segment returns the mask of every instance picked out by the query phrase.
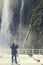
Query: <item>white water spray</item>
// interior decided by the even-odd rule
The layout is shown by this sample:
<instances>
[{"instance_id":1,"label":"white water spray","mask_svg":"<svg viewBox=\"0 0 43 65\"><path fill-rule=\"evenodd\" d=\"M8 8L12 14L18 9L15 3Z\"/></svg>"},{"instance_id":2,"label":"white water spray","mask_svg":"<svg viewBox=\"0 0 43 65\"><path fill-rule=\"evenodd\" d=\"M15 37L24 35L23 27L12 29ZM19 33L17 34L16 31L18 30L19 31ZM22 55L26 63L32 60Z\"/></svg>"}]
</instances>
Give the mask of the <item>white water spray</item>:
<instances>
[{"instance_id":1,"label":"white water spray","mask_svg":"<svg viewBox=\"0 0 43 65\"><path fill-rule=\"evenodd\" d=\"M27 38L30 44L31 35L30 37L30 29L31 25L29 25L28 28L27 35L26 33L26 38L24 40L23 48L25 48L25 44L27 43ZM28 38L29 36L29 40Z\"/></svg>"},{"instance_id":2,"label":"white water spray","mask_svg":"<svg viewBox=\"0 0 43 65\"><path fill-rule=\"evenodd\" d=\"M20 46L22 41L21 38L22 26L22 22L23 12L24 4L24 0L22 0L21 4L20 13L20 19L19 30L19 38Z\"/></svg>"},{"instance_id":3,"label":"white water spray","mask_svg":"<svg viewBox=\"0 0 43 65\"><path fill-rule=\"evenodd\" d=\"M22 13L24 6L24 0L22 0L20 12L20 24L22 22L22 18L23 14Z\"/></svg>"},{"instance_id":4,"label":"white water spray","mask_svg":"<svg viewBox=\"0 0 43 65\"><path fill-rule=\"evenodd\" d=\"M11 21L12 23L12 16L13 14L11 8L10 10L11 0L4 0L4 4L2 14L2 18L1 31L1 43L6 45L6 42L8 44L10 40L11 34L10 36L9 25Z\"/></svg>"}]
</instances>

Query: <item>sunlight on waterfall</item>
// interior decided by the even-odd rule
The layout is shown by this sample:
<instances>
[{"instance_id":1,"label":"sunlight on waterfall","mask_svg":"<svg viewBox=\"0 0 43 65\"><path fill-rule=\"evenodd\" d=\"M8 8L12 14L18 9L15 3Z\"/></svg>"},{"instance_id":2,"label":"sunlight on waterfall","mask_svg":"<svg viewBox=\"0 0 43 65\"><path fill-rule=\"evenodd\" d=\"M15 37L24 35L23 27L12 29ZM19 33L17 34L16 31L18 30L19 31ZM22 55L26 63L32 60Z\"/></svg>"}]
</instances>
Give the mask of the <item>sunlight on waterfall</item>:
<instances>
[{"instance_id":1,"label":"sunlight on waterfall","mask_svg":"<svg viewBox=\"0 0 43 65\"><path fill-rule=\"evenodd\" d=\"M2 18L1 31L1 42L2 44L6 43L9 44L10 42L11 35L9 29L9 25L11 21L12 23L12 16L13 14L11 9L10 8L10 1L12 0L4 0L4 4L2 14Z\"/></svg>"}]
</instances>

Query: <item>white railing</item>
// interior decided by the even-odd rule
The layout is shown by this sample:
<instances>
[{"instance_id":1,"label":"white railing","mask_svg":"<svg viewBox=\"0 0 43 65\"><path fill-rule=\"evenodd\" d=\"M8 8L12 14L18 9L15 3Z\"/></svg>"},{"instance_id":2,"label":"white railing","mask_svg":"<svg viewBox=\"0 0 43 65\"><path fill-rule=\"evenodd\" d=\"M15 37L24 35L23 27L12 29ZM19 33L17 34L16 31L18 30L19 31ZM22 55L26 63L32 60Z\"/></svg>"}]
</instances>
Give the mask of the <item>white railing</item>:
<instances>
[{"instance_id":1,"label":"white railing","mask_svg":"<svg viewBox=\"0 0 43 65\"><path fill-rule=\"evenodd\" d=\"M43 56L43 49L18 49L18 54L26 54L30 55L37 54L42 54Z\"/></svg>"},{"instance_id":2,"label":"white railing","mask_svg":"<svg viewBox=\"0 0 43 65\"><path fill-rule=\"evenodd\" d=\"M18 54L26 54L30 55L37 54L42 54L43 56L43 49L17 49ZM6 54L11 54L11 49L0 49L0 53L6 53L4 54L8 53Z\"/></svg>"}]
</instances>

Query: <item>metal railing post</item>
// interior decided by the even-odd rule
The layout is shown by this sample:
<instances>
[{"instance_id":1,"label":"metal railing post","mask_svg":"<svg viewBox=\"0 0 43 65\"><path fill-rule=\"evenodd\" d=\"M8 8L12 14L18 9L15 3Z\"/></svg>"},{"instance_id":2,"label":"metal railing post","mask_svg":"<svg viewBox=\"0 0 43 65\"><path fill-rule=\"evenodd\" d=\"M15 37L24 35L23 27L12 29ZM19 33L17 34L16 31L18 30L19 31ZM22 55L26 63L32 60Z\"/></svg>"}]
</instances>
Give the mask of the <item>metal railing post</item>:
<instances>
[{"instance_id":1,"label":"metal railing post","mask_svg":"<svg viewBox=\"0 0 43 65\"><path fill-rule=\"evenodd\" d=\"M32 54L33 56L33 51L34 51L32 48Z\"/></svg>"},{"instance_id":2,"label":"metal railing post","mask_svg":"<svg viewBox=\"0 0 43 65\"><path fill-rule=\"evenodd\" d=\"M39 56L40 54L40 48L39 50Z\"/></svg>"}]
</instances>

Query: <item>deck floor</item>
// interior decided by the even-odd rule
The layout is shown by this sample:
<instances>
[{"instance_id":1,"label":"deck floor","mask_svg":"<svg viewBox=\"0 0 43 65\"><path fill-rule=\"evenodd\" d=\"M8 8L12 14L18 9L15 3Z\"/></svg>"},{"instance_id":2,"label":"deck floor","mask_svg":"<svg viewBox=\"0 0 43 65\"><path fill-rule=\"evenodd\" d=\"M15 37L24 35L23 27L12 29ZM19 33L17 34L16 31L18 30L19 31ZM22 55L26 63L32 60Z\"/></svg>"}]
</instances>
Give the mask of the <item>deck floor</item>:
<instances>
[{"instance_id":1,"label":"deck floor","mask_svg":"<svg viewBox=\"0 0 43 65\"><path fill-rule=\"evenodd\" d=\"M41 65L41 63L36 61L31 57L24 55L18 56L17 58L18 64L13 63L13 64L11 62L11 55L2 55L4 56L0 56L0 65L36 65Z\"/></svg>"}]
</instances>

